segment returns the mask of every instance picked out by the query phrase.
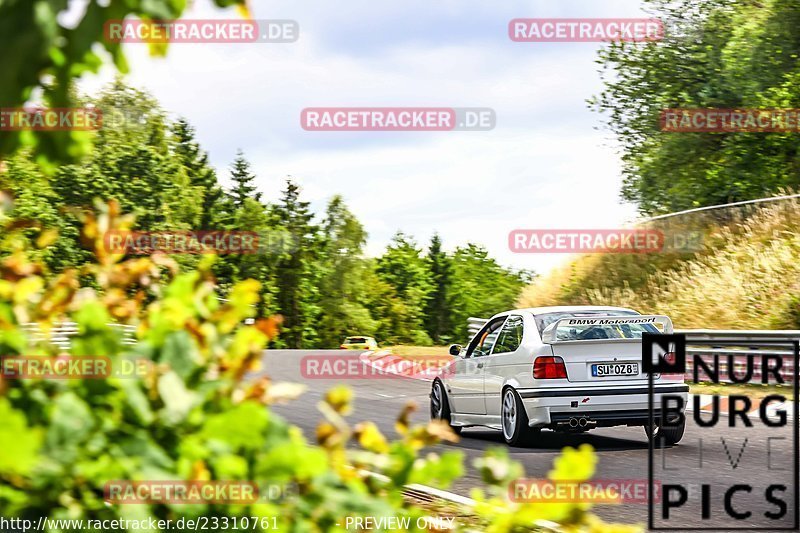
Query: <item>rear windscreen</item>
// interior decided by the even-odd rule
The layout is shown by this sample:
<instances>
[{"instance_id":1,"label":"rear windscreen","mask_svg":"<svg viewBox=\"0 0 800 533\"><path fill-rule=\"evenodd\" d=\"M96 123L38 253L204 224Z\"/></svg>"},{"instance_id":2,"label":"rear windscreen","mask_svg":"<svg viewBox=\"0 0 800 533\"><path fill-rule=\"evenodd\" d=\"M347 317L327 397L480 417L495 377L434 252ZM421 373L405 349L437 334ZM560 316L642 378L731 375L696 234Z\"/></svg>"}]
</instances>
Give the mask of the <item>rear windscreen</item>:
<instances>
[{"instance_id":1,"label":"rear windscreen","mask_svg":"<svg viewBox=\"0 0 800 533\"><path fill-rule=\"evenodd\" d=\"M348 343L362 343L366 342L366 339L362 337L349 337L351 338L347 338L345 342Z\"/></svg>"},{"instance_id":2,"label":"rear windscreen","mask_svg":"<svg viewBox=\"0 0 800 533\"><path fill-rule=\"evenodd\" d=\"M616 325L606 324L600 325L586 324L560 325L556 335L557 340L581 340L614 339L626 338L631 339L640 339L644 332L655 333L661 332L652 324L622 324ZM639 313L629 311L600 310L596 311L575 313L566 312L541 314L535 316L538 331L542 334L545 328L556 321L565 318L585 318L589 320L606 316L635 316Z\"/></svg>"}]
</instances>

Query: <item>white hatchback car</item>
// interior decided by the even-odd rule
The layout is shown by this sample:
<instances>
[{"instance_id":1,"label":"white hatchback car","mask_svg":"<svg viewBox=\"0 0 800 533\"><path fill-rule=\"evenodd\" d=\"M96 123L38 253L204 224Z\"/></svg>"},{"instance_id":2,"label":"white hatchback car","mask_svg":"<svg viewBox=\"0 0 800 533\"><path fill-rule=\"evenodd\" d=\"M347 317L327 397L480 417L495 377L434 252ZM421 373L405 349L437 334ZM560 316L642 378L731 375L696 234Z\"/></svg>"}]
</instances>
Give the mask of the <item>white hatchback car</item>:
<instances>
[{"instance_id":1,"label":"white hatchback car","mask_svg":"<svg viewBox=\"0 0 800 533\"><path fill-rule=\"evenodd\" d=\"M431 418L446 420L457 433L464 427L481 426L502 430L506 442L512 445L529 444L543 427L559 431L580 432L595 428L621 425L643 426L650 435L648 377L642 368L642 333L672 333L672 323L668 317L653 315L642 315L631 309L610 307L572 306L520 309L500 313L490 318L465 348L455 344L450 347L451 354L457 356L451 365L434 379L430 396ZM655 375L654 379L654 428L657 436L667 444L674 444L681 440L685 426L685 417L671 416L665 427L661 425L661 395L681 396L684 407L688 399L688 388L681 375Z\"/></svg>"}]
</instances>

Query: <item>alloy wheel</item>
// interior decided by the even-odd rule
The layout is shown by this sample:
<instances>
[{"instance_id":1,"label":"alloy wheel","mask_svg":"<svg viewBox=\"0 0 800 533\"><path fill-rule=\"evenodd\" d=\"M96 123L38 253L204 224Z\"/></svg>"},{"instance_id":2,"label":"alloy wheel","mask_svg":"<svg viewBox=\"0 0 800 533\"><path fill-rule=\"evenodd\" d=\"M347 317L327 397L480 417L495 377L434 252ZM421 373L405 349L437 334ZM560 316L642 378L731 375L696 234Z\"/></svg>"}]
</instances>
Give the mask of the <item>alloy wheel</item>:
<instances>
[{"instance_id":1,"label":"alloy wheel","mask_svg":"<svg viewBox=\"0 0 800 533\"><path fill-rule=\"evenodd\" d=\"M505 391L502 408L502 422L503 432L506 439L512 439L516 431L517 412L516 409L516 401L514 393L511 389Z\"/></svg>"}]
</instances>

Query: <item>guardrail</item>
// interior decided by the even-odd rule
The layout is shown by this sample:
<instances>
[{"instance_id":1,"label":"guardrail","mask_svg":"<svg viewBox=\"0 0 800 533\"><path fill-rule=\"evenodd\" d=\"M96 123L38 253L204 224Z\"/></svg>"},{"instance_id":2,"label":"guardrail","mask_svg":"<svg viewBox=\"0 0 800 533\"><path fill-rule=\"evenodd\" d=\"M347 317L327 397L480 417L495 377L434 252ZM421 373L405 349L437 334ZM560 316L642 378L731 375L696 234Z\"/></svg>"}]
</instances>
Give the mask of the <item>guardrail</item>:
<instances>
[{"instance_id":1,"label":"guardrail","mask_svg":"<svg viewBox=\"0 0 800 533\"><path fill-rule=\"evenodd\" d=\"M468 325L468 332L471 339L480 329L486 323L488 319L478 318L474 317L470 317L467 319Z\"/></svg>"},{"instance_id":2,"label":"guardrail","mask_svg":"<svg viewBox=\"0 0 800 533\"><path fill-rule=\"evenodd\" d=\"M687 377L693 377L695 359L701 359L711 369L716 368L715 359L721 361L719 381L730 382L731 369L740 378L747 375L749 359L753 359L756 364L751 364L752 376L744 381L760 382L762 369L761 358L766 355L780 357L782 364L780 374L786 383L793 382L795 359L793 343L800 340L800 330L703 330L694 329L674 331L686 335L687 353ZM698 377L702 380L707 376L704 370L698 370Z\"/></svg>"},{"instance_id":3,"label":"guardrail","mask_svg":"<svg viewBox=\"0 0 800 533\"><path fill-rule=\"evenodd\" d=\"M675 331L675 333L685 334L687 343L687 378L693 377L695 358L700 358L711 369L715 369L715 358L719 360L720 375L719 380L723 382L731 382L729 358L733 365L734 376L744 377L748 370L748 358L754 358L758 364L752 364L753 374L748 381L757 382L761 380L761 366L760 358L766 355L780 357L782 361L781 376L788 383L793 381L795 361L793 347L793 342L800 341L800 330L724 330L689 329ZM468 322L468 330L471 338L477 333L488 319L469 317ZM707 377L705 371L699 369L698 376L701 380Z\"/></svg>"},{"instance_id":4,"label":"guardrail","mask_svg":"<svg viewBox=\"0 0 800 533\"><path fill-rule=\"evenodd\" d=\"M23 324L22 328L30 340L37 344L44 342L57 346L66 351L71 350L71 337L75 336L78 332L78 324L74 322L62 322L53 325L51 329L43 330L38 323L29 323ZM136 327L131 325L111 324L107 324L115 329L118 329L121 339L123 345L132 345L136 344L136 339L135 335Z\"/></svg>"}]
</instances>

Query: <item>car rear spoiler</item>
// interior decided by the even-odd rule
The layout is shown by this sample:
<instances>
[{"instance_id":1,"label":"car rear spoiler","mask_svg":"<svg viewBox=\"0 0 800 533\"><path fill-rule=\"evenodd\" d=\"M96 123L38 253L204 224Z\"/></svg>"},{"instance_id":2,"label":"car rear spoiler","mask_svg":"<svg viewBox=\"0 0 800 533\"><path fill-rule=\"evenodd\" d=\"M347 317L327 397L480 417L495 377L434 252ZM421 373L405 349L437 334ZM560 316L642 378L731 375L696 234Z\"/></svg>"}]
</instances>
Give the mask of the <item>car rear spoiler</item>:
<instances>
[{"instance_id":1,"label":"car rear spoiler","mask_svg":"<svg viewBox=\"0 0 800 533\"><path fill-rule=\"evenodd\" d=\"M661 315L625 315L621 316L578 317L579 316L560 319L546 327L542 334L542 341L547 344L576 343L607 342L638 342L640 339L628 339L624 338L614 339L558 340L556 333L558 328L572 325L576 326L601 325L646 324L662 324L662 333L669 334L673 333L673 325L669 317Z\"/></svg>"}]
</instances>

